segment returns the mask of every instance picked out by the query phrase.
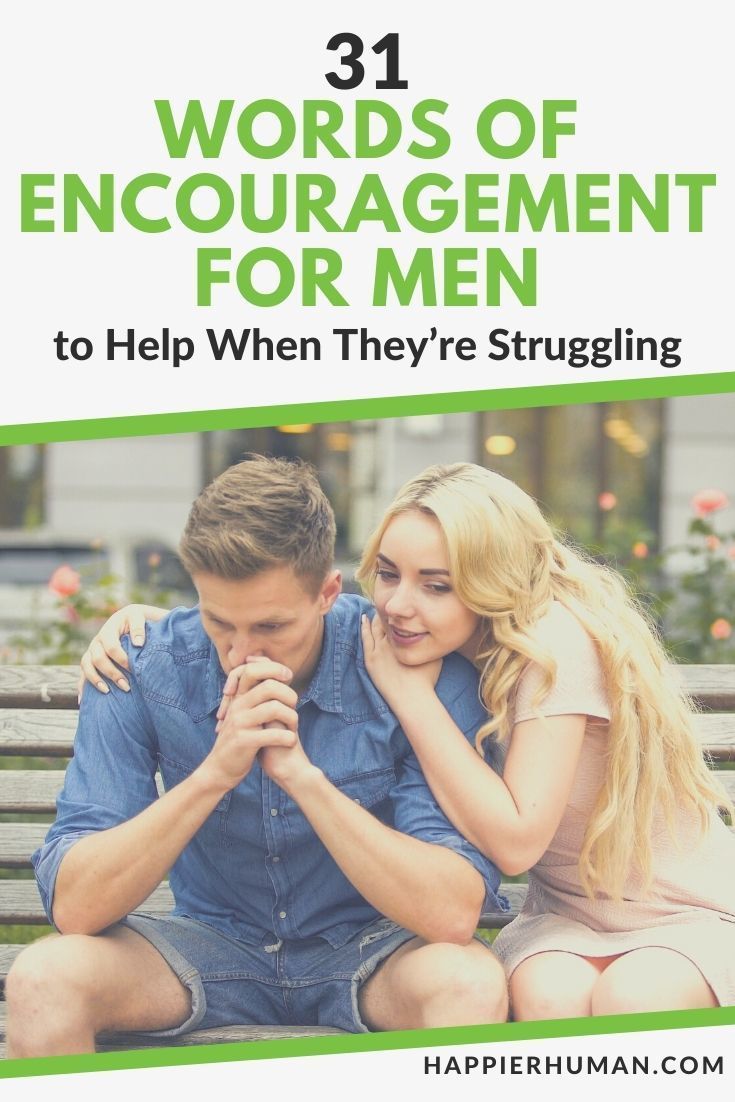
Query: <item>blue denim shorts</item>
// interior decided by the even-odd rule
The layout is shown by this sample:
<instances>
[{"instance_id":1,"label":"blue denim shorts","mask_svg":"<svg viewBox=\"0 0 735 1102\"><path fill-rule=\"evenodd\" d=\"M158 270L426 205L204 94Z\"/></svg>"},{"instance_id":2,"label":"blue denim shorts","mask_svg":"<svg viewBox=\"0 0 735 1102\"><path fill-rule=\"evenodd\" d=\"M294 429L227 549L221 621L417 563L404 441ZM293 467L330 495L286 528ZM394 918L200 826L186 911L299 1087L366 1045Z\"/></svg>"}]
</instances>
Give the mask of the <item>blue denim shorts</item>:
<instances>
[{"instance_id":1,"label":"blue denim shorts","mask_svg":"<svg viewBox=\"0 0 735 1102\"><path fill-rule=\"evenodd\" d=\"M352 1033L369 1031L359 1014L358 991L384 960L417 935L385 918L376 919L342 947L335 949L324 939L316 938L252 945L232 937L197 919L174 916L157 917L134 912L120 923L149 940L191 993L192 1007L189 1019L174 1029L148 1032L144 1035L170 1039L194 1030L231 1025L291 1025L336 1027Z\"/></svg>"}]
</instances>

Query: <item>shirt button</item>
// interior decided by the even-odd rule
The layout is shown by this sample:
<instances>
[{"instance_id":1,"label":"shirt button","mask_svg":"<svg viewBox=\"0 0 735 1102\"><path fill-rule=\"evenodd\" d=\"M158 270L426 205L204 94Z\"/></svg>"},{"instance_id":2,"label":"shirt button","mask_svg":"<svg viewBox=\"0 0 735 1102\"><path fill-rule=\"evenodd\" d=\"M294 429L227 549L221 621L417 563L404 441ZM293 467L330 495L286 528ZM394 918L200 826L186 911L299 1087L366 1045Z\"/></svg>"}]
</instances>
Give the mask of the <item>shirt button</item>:
<instances>
[{"instance_id":1,"label":"shirt button","mask_svg":"<svg viewBox=\"0 0 735 1102\"><path fill-rule=\"evenodd\" d=\"M277 863L280 862L280 857L276 855L272 859L273 863Z\"/></svg>"},{"instance_id":2,"label":"shirt button","mask_svg":"<svg viewBox=\"0 0 735 1102\"><path fill-rule=\"evenodd\" d=\"M354 801L357 805L361 804L361 800L359 798L355 798Z\"/></svg>"},{"instance_id":3,"label":"shirt button","mask_svg":"<svg viewBox=\"0 0 735 1102\"><path fill-rule=\"evenodd\" d=\"M278 811L275 807L270 809L270 814L272 817L276 817L278 815Z\"/></svg>"},{"instance_id":4,"label":"shirt button","mask_svg":"<svg viewBox=\"0 0 735 1102\"><path fill-rule=\"evenodd\" d=\"M279 911L279 917L284 920L287 916L287 912L285 911Z\"/></svg>"}]
</instances>

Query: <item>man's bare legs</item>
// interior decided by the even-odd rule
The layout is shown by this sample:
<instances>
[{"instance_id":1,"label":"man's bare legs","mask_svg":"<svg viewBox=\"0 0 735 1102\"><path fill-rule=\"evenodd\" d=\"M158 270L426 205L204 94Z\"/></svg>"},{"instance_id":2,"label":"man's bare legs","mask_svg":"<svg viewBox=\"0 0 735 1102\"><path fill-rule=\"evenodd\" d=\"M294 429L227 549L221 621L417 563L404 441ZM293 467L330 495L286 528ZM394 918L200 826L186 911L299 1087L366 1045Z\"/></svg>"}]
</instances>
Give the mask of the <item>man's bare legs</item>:
<instances>
[{"instance_id":1,"label":"man's bare legs","mask_svg":"<svg viewBox=\"0 0 735 1102\"><path fill-rule=\"evenodd\" d=\"M6 999L8 1006L7 1040L9 1058L94 1052L96 1033L115 1030L154 1030L172 1028L186 1021L191 1011L190 994L157 950L142 936L124 927L117 927L101 935L52 935L28 947L15 961L6 981Z\"/></svg>"},{"instance_id":2,"label":"man's bare legs","mask_svg":"<svg viewBox=\"0 0 735 1102\"><path fill-rule=\"evenodd\" d=\"M96 1035L103 1031L154 1030L173 1028L190 1017L190 995L156 949L140 935L121 926L103 935L53 935L28 947L16 961L7 979L8 1027L8 1055L14 1058L92 1052ZM502 967L496 957L476 941L467 946L426 943L416 938L396 951L365 984L360 996L362 1018L373 1030L400 1029L506 1021L507 991Z\"/></svg>"},{"instance_id":3,"label":"man's bare legs","mask_svg":"<svg viewBox=\"0 0 735 1102\"><path fill-rule=\"evenodd\" d=\"M442 943L428 944L420 939L414 939L404 945L388 958L365 984L360 993L360 1009L363 1020L372 1030L394 1030L505 1022L508 1011L507 989L503 967L493 953L475 941L466 946Z\"/></svg>"}]
</instances>

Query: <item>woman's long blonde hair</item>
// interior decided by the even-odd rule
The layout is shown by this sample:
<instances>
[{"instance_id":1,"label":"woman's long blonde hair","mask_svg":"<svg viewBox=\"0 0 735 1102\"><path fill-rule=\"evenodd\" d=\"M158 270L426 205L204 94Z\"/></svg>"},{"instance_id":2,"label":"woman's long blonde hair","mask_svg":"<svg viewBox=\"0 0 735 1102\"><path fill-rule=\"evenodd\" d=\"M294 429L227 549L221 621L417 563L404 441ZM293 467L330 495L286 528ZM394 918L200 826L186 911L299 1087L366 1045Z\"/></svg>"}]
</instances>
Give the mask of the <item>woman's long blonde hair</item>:
<instances>
[{"instance_id":1,"label":"woman's long blonde hair","mask_svg":"<svg viewBox=\"0 0 735 1102\"><path fill-rule=\"evenodd\" d=\"M600 655L611 711L606 775L587 828L579 860L582 885L590 897L601 892L620 899L627 876L636 869L646 887L651 887L651 838L655 812L661 810L672 832L677 811L683 807L697 812L705 829L714 805L730 806L707 766L692 729L693 706L671 674L666 656L654 629L619 575L557 539L534 500L510 480L470 463L430 467L403 486L366 546L357 576L367 592L372 594L378 548L392 518L414 508L436 517L447 544L453 588L464 605L483 618L483 633L475 663L481 672L480 694L490 717L477 736L477 750L488 737L506 741L512 728L514 690L529 662L538 663L544 679L535 701L537 706L553 684L557 667L552 654L536 641L533 628L556 600L566 607L589 633Z\"/></svg>"}]
</instances>

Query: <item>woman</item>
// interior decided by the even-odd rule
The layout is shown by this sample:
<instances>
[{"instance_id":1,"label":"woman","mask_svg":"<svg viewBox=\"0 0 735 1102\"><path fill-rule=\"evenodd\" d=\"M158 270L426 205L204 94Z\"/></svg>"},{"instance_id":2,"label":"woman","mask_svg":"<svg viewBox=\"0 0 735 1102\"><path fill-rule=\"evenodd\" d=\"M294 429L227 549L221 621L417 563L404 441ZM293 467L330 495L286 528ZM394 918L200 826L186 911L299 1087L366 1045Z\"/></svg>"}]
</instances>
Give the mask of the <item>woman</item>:
<instances>
[{"instance_id":1,"label":"woman","mask_svg":"<svg viewBox=\"0 0 735 1102\"><path fill-rule=\"evenodd\" d=\"M557 541L533 500L507 479L470 463L429 469L401 489L366 548L358 574L379 614L362 625L365 656L370 674L400 720L440 805L459 830L510 875L529 870L529 894L520 916L497 937L495 948L508 970L514 1017L526 1019L735 1004L735 841L716 813L726 800L704 762L691 728L691 707L669 678L664 652L618 575ZM481 693L490 718L478 736L478 751L490 740L505 744L507 755L502 776L490 769L457 729L432 690L441 658L455 649L477 664L481 672Z\"/></svg>"}]
</instances>

